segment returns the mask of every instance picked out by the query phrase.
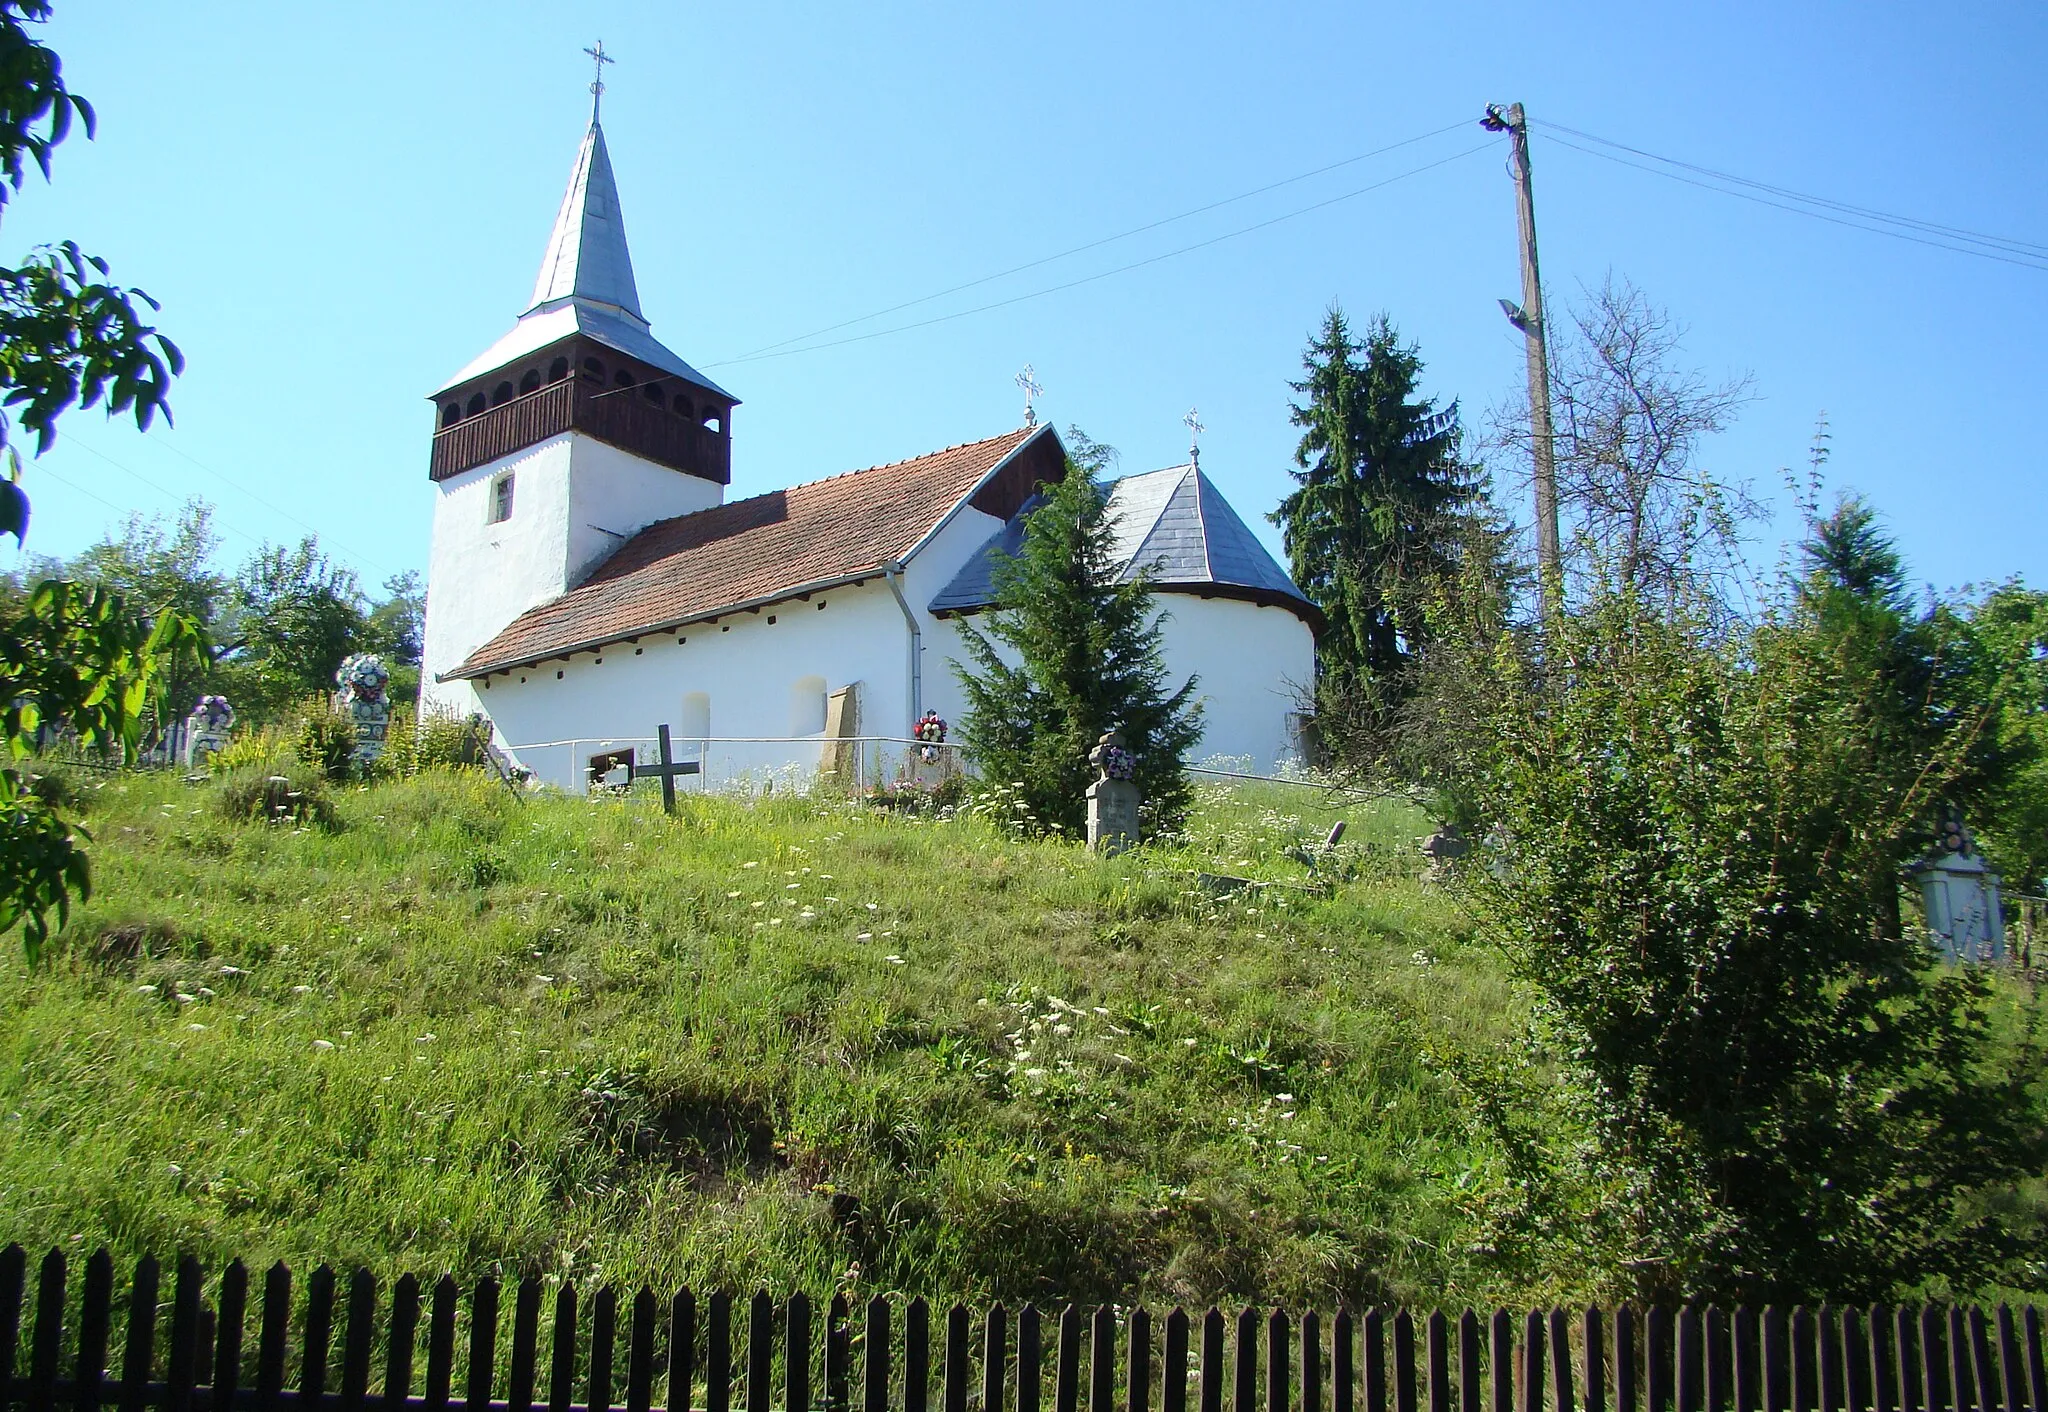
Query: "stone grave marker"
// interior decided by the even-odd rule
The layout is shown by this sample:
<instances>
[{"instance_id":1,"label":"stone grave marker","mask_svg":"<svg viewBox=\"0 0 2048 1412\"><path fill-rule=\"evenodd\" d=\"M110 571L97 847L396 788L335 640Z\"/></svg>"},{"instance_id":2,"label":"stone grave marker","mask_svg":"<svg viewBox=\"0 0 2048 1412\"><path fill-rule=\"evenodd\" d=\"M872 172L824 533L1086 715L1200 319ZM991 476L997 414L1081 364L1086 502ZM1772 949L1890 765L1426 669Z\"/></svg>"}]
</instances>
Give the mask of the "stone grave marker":
<instances>
[{"instance_id":1,"label":"stone grave marker","mask_svg":"<svg viewBox=\"0 0 2048 1412\"><path fill-rule=\"evenodd\" d=\"M1913 882L1920 888L1927 927L1937 936L1951 961L1998 961L2006 958L2000 893L2001 877L1986 864L1959 816L1952 815L1944 822L1935 852L1912 870Z\"/></svg>"},{"instance_id":2,"label":"stone grave marker","mask_svg":"<svg viewBox=\"0 0 2048 1412\"><path fill-rule=\"evenodd\" d=\"M375 653L354 653L345 658L336 673L337 692L334 697L335 708L353 721L356 737L353 756L358 766L367 767L381 757L386 741L391 711L387 690L390 672Z\"/></svg>"},{"instance_id":3,"label":"stone grave marker","mask_svg":"<svg viewBox=\"0 0 2048 1412\"><path fill-rule=\"evenodd\" d=\"M224 696L208 694L201 697L186 720L181 763L188 772L205 771L211 757L225 746L235 718L231 705Z\"/></svg>"},{"instance_id":4,"label":"stone grave marker","mask_svg":"<svg viewBox=\"0 0 2048 1412\"><path fill-rule=\"evenodd\" d=\"M1114 854L1138 843L1141 793L1133 778L1136 762L1116 731L1104 733L1089 756L1090 763L1097 769L1100 777L1087 788L1087 842L1089 849Z\"/></svg>"}]
</instances>

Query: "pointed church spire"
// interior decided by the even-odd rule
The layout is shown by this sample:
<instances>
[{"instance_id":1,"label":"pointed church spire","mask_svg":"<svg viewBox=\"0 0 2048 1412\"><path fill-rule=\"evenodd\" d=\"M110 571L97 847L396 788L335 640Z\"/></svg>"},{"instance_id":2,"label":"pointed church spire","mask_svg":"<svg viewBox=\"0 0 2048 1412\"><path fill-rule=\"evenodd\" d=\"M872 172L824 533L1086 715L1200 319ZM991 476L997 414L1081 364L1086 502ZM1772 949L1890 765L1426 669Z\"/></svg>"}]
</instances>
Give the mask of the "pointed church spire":
<instances>
[{"instance_id":1,"label":"pointed church spire","mask_svg":"<svg viewBox=\"0 0 2048 1412\"><path fill-rule=\"evenodd\" d=\"M595 114L577 155L539 273L528 312L557 301L571 299L613 307L644 326L647 322L640 308L614 177L602 130Z\"/></svg>"}]
</instances>

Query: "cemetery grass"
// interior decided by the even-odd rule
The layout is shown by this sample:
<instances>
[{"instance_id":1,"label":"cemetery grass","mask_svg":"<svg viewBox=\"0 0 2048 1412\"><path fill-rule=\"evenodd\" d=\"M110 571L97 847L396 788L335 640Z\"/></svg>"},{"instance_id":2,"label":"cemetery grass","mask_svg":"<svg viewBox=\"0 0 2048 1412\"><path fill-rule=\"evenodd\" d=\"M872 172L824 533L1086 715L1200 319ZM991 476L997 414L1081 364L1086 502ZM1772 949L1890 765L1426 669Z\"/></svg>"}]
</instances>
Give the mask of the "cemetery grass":
<instances>
[{"instance_id":1,"label":"cemetery grass","mask_svg":"<svg viewBox=\"0 0 2048 1412\"><path fill-rule=\"evenodd\" d=\"M1188 840L1105 861L1064 843L1016 840L982 817L922 820L822 798L688 799L674 821L641 803L512 798L477 774L433 774L339 793L327 826L277 827L225 817L213 788L131 776L86 787L97 886L37 970L0 954L0 1234L34 1247L366 1265L374 1270L554 1275L592 1283L911 1291L939 1297L1353 1300L1570 1295L1573 1270L1503 1270L1484 1248L1489 1211L1511 1195L1511 1174L1473 1126L1452 1071L1499 1051L1523 1025L1522 1003L1448 901L1419 878L1421 815L1396 801L1339 807L1305 789L1204 787ZM1286 850L1348 818L1331 896L1282 886L1215 897L1198 871L1301 883L1308 870Z\"/></svg>"}]
</instances>

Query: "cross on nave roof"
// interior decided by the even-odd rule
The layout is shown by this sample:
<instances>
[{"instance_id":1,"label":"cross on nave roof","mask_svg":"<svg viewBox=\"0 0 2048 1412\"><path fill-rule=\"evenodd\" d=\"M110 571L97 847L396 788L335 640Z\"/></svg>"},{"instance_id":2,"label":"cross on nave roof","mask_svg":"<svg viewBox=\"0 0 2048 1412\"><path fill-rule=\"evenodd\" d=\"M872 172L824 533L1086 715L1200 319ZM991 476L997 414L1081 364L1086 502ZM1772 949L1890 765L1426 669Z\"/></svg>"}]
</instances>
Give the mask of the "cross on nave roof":
<instances>
[{"instance_id":1,"label":"cross on nave roof","mask_svg":"<svg viewBox=\"0 0 2048 1412\"><path fill-rule=\"evenodd\" d=\"M1025 424L1027 428L1036 426L1036 417L1034 404L1035 398L1043 394L1044 388L1037 382L1033 366L1027 363L1014 380L1017 386L1025 393Z\"/></svg>"}]
</instances>

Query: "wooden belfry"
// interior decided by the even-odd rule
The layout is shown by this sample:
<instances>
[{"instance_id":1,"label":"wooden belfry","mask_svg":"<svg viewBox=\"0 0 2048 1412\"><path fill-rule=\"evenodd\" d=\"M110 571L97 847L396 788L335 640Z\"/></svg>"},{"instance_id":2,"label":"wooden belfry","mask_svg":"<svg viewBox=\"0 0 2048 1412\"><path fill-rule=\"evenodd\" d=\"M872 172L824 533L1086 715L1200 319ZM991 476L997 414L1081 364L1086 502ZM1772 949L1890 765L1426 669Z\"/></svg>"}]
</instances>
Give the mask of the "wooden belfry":
<instances>
[{"instance_id":1,"label":"wooden belfry","mask_svg":"<svg viewBox=\"0 0 2048 1412\"><path fill-rule=\"evenodd\" d=\"M663 805L665 812L672 815L676 812L675 780L679 776L700 774L701 762L673 760L669 725L665 723L658 726L658 765L639 766L630 759L627 761L628 787L634 779L645 777L659 777L662 783Z\"/></svg>"}]
</instances>

